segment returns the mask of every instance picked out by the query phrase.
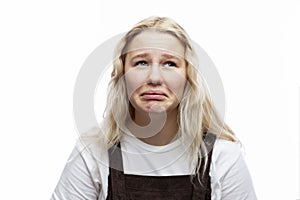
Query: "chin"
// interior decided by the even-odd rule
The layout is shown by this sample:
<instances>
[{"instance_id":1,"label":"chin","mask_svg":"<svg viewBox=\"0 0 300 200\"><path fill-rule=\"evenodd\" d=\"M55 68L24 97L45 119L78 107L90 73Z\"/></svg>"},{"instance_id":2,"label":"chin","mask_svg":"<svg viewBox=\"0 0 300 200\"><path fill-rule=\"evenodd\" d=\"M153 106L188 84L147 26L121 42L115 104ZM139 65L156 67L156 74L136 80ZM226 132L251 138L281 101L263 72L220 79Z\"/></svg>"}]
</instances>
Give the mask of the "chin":
<instances>
[{"instance_id":1,"label":"chin","mask_svg":"<svg viewBox=\"0 0 300 200\"><path fill-rule=\"evenodd\" d=\"M155 103L156 104L153 104L147 105L145 109L144 110L149 113L161 113L166 112L166 110L164 106L160 105Z\"/></svg>"}]
</instances>

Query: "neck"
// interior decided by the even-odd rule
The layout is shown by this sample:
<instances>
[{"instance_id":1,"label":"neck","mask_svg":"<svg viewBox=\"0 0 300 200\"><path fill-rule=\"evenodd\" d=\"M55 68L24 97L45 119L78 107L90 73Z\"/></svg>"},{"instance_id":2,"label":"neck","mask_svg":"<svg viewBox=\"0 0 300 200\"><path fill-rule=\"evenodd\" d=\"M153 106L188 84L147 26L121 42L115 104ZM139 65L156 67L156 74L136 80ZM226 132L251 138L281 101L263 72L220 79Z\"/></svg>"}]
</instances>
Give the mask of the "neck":
<instances>
[{"instance_id":1,"label":"neck","mask_svg":"<svg viewBox=\"0 0 300 200\"><path fill-rule=\"evenodd\" d=\"M174 140L178 130L178 125L177 118L178 112L175 108L174 110L168 113L143 113L135 112L135 121L134 119L135 124L131 123L129 124L128 129L138 138L144 142L148 144L159 146L165 145L169 143Z\"/></svg>"}]
</instances>

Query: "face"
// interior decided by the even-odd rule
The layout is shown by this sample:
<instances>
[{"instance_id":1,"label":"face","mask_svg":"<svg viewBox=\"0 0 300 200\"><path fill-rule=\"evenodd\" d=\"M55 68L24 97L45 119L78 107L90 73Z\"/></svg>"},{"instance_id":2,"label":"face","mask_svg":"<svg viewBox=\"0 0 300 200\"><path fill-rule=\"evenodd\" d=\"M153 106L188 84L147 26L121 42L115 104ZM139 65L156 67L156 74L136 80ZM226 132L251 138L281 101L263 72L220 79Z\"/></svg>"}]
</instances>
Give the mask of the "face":
<instances>
[{"instance_id":1,"label":"face","mask_svg":"<svg viewBox=\"0 0 300 200\"><path fill-rule=\"evenodd\" d=\"M177 111L178 105L182 97L186 82L186 63L184 59L184 48L180 41L177 38L170 34L153 31L144 31L133 38L128 47L125 59L125 78L128 96L132 105L135 109L135 115L138 112L165 112L169 113L173 111Z\"/></svg>"}]
</instances>

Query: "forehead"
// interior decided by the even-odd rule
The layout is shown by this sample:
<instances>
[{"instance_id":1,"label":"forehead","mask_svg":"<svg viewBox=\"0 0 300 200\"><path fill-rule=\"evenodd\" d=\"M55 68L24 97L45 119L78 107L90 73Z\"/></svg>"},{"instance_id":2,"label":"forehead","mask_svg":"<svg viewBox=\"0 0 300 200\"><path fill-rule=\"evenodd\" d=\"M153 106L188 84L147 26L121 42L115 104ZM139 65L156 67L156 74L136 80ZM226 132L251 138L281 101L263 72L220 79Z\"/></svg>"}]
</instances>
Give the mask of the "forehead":
<instances>
[{"instance_id":1,"label":"forehead","mask_svg":"<svg viewBox=\"0 0 300 200\"><path fill-rule=\"evenodd\" d=\"M144 31L133 38L129 44L127 48L127 53L130 52L148 49L155 49L170 53L180 57L184 58L185 49L181 42L174 36L168 33L164 33L153 30L146 30L148 31Z\"/></svg>"}]
</instances>

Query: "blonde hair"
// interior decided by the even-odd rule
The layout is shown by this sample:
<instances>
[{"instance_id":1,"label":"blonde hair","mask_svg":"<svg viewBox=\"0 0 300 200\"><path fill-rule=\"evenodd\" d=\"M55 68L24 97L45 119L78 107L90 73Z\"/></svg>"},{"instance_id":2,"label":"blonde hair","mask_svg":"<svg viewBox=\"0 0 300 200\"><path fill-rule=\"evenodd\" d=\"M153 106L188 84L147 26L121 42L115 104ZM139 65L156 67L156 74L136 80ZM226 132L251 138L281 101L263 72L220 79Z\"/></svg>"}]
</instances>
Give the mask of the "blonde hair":
<instances>
[{"instance_id":1,"label":"blonde hair","mask_svg":"<svg viewBox=\"0 0 300 200\"><path fill-rule=\"evenodd\" d=\"M190 86L185 88L184 94L178 108L179 136L184 135L193 139L190 147L194 156L202 157L207 154L209 150L207 149L203 139L205 133L209 132L220 138L232 141L238 141L234 133L218 115L210 97L208 88L204 79L194 66L197 59L189 37L183 28L170 18L162 17L150 17L140 22L136 25L122 38L117 47L115 53L115 59L113 62L113 70L111 74L111 79L109 83L107 101L104 120L100 128L110 146L118 143L123 133L124 120L128 116L128 112L133 118L133 108L129 102L127 95L124 77L124 64L126 53L126 49L128 45L135 36L150 28L165 33L173 34L182 44L185 49L185 59L187 61L187 80ZM195 167L195 171L199 169L201 162ZM207 162L207 158L205 158L205 167Z\"/></svg>"}]
</instances>

